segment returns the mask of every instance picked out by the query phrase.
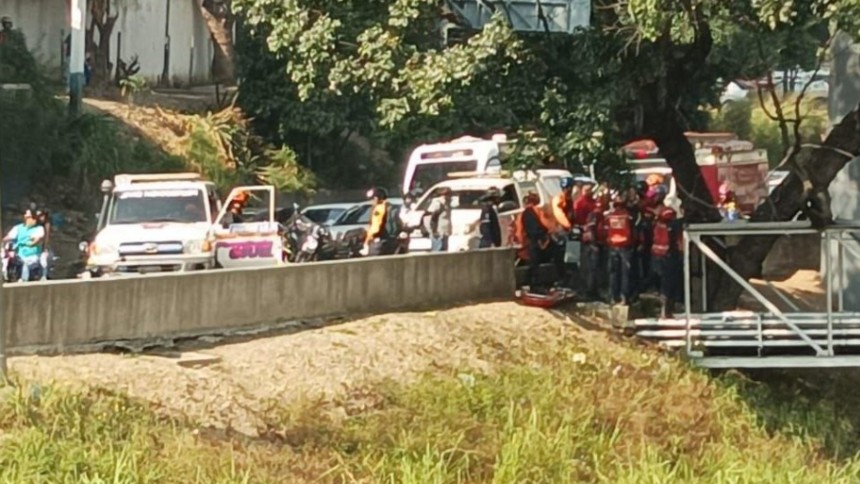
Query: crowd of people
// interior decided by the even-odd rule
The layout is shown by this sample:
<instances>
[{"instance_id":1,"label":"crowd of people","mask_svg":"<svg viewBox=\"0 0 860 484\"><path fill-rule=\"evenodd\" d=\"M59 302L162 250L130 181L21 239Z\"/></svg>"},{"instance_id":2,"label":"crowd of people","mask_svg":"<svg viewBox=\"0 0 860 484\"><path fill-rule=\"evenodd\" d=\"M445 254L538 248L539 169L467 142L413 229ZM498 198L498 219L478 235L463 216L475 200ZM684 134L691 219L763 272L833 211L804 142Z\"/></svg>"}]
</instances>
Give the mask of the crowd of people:
<instances>
[{"instance_id":1,"label":"crowd of people","mask_svg":"<svg viewBox=\"0 0 860 484\"><path fill-rule=\"evenodd\" d=\"M540 197L531 192L522 200L524 209L514 220L509 244L521 247L517 256L528 264L526 286L536 285L540 265L549 262L555 267L555 285L581 288L589 299L625 304L635 302L644 292L657 291L660 295L664 316L669 317L676 303L681 301L682 246L682 225L676 211L664 204L667 188L658 177L644 181L622 191L603 185L596 187L566 178L561 183L562 191L552 201L550 211L540 206ZM400 213L393 213L385 189L375 188L367 193L374 206L365 241L364 255L384 255L407 252L409 243L407 234L417 227L408 227L408 214L413 208L415 196L406 193ZM450 192L443 190L431 202L422 219L422 226L431 239L431 252L445 252L452 231ZM502 246L501 228L497 209L501 193L491 188L481 200L481 216L469 229L480 234L479 248ZM579 234L581 245L579 271L570 270L571 264L565 260L566 244Z\"/></svg>"},{"instance_id":2,"label":"crowd of people","mask_svg":"<svg viewBox=\"0 0 860 484\"><path fill-rule=\"evenodd\" d=\"M660 294L663 316L669 318L676 302L681 300L682 246L682 224L675 210L665 205L666 187L660 179L649 179L623 190L614 190L605 185L596 188L567 179L562 181L562 192L554 197L550 211L541 209L538 194L531 193L523 199L525 209L514 222L512 243L521 247L519 257L528 263L526 286L536 284L539 267L542 263L551 262L555 268L557 286L580 286L589 299L625 304L634 302L645 292L656 291ZM581 243L580 272L569 271L564 257L567 241L573 239L578 232Z\"/></svg>"}]
</instances>

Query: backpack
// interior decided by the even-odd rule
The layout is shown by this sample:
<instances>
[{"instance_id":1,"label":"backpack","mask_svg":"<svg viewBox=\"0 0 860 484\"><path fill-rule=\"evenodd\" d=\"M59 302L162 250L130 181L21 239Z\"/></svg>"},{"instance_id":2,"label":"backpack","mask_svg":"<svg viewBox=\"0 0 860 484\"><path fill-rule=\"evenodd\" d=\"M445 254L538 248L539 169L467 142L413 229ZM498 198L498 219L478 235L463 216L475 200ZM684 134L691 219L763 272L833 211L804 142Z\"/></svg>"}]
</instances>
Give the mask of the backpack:
<instances>
[{"instance_id":1,"label":"backpack","mask_svg":"<svg viewBox=\"0 0 860 484\"><path fill-rule=\"evenodd\" d=\"M390 204L387 204L384 226L384 230L387 237L392 238L397 238L399 235L402 229L399 215L400 207L394 207Z\"/></svg>"}]
</instances>

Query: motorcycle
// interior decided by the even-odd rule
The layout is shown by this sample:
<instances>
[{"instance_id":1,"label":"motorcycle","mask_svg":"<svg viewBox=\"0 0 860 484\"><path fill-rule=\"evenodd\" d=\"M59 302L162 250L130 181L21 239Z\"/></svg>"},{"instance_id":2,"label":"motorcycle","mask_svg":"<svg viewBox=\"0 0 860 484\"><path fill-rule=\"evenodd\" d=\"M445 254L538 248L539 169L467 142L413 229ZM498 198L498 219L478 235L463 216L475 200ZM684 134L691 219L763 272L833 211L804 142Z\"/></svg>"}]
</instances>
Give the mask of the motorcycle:
<instances>
[{"instance_id":1,"label":"motorcycle","mask_svg":"<svg viewBox=\"0 0 860 484\"><path fill-rule=\"evenodd\" d=\"M13 242L9 241L4 243L2 247L2 253L0 256L2 259L2 268L3 280L6 282L17 282L21 277L23 266L17 255Z\"/></svg>"},{"instance_id":2,"label":"motorcycle","mask_svg":"<svg viewBox=\"0 0 860 484\"><path fill-rule=\"evenodd\" d=\"M288 262L299 263L329 260L334 259L335 252L330 231L325 227L315 223L303 217L296 206L289 209L280 210L275 219L283 228L285 258Z\"/></svg>"},{"instance_id":3,"label":"motorcycle","mask_svg":"<svg viewBox=\"0 0 860 484\"><path fill-rule=\"evenodd\" d=\"M0 253L0 259L2 259L2 270L4 282L17 282L21 280L23 272L24 263L18 255L14 242L8 241L3 244ZM45 271L41 259L29 264L29 281L37 281L41 279L45 276ZM49 255L48 260L52 259Z\"/></svg>"}]
</instances>

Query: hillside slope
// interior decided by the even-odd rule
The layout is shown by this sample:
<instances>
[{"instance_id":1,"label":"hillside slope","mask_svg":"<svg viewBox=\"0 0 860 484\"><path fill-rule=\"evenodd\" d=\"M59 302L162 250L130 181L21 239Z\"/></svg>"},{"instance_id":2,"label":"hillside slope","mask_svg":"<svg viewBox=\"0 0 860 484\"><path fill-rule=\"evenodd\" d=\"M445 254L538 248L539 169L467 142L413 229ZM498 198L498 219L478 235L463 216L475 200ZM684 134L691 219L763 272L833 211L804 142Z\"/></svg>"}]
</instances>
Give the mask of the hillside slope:
<instances>
[{"instance_id":1,"label":"hillside slope","mask_svg":"<svg viewBox=\"0 0 860 484\"><path fill-rule=\"evenodd\" d=\"M768 385L734 373L715 379L655 350L598 329L599 321L584 321L504 302L428 313L387 314L325 327L297 327L292 333L203 348L186 348L221 358L219 362L197 369L178 366L175 360L150 356L93 355L12 358L10 366L22 384L0 408L0 480L63 480L76 473L108 478L118 472L136 482L855 482L858 473L857 400L815 374L800 380L773 373L762 375Z\"/></svg>"}]
</instances>

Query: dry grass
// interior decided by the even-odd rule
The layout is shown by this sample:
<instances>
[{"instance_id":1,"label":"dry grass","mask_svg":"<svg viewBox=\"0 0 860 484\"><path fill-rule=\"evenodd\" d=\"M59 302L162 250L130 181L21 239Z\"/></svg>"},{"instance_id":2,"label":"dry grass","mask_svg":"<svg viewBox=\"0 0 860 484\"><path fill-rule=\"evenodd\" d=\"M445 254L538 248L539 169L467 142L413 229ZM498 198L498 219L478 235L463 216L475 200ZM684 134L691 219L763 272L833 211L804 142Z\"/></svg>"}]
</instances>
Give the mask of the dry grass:
<instances>
[{"instance_id":1,"label":"dry grass","mask_svg":"<svg viewBox=\"0 0 860 484\"><path fill-rule=\"evenodd\" d=\"M547 314L503 304L483 306L484 314L496 309L499 318L469 323L475 314L467 309L428 315L398 315L292 336L297 343L283 348L281 356L267 360L273 366L299 351L327 351L325 365L292 368L293 376L309 370L308 379L331 379L316 386L333 390L285 398L289 394L301 395L302 383L280 380L288 389L260 401L260 436L247 438L227 430L208 430L193 418L169 417L146 402L99 390L41 389L22 384L0 409L0 481L57 482L101 479L105 482L485 482L854 482L859 474L856 399L842 402L833 382L813 388L808 381L781 374L766 374L758 381L733 373L714 379L664 355L594 332L580 330ZM349 368L361 383L342 388L336 375L349 376ZM375 352L381 356L369 372L357 371ZM247 385L259 385L273 375L265 373ZM239 365L234 356L225 358L225 366Z\"/></svg>"}]
</instances>

